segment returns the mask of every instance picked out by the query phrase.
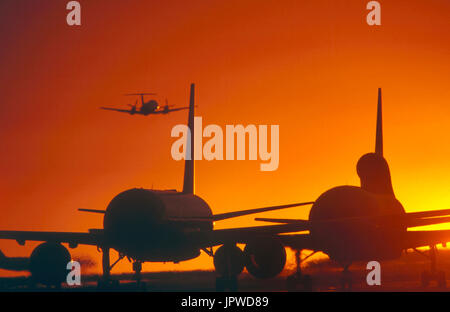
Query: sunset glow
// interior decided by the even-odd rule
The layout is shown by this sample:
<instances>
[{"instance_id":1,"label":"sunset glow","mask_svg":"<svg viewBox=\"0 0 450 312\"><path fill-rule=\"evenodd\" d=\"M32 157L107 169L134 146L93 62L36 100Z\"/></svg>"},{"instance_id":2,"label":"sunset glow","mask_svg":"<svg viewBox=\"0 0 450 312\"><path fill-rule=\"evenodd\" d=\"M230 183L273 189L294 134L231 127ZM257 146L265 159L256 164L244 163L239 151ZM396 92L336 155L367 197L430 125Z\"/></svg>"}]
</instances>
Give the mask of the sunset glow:
<instances>
[{"instance_id":1,"label":"sunset glow","mask_svg":"<svg viewBox=\"0 0 450 312\"><path fill-rule=\"evenodd\" d=\"M196 161L196 193L208 202L214 213L315 200L322 192L336 185L359 185L355 164L362 154L374 151L377 87L383 88L384 155L390 166L395 194L408 212L450 208L449 180L450 176L450 35L449 0L383 1L382 27L370 27L365 23L367 1L138 1L80 1L83 7L82 26L73 28L66 25L65 1L25 1L3 0L0 4L0 85L0 126L1 158L0 203L2 211L0 230L81 231L103 227L101 215L79 212L78 208L105 209L111 199L121 191L134 187L181 190L184 164L171 158L171 128L187 121L187 110L159 116L134 116L99 110L100 106L125 107L135 101L122 95L133 92L155 92L159 101L184 107L188 102L189 83L196 83L196 116L202 116L204 124L279 125L279 165L276 171L260 171L260 161ZM178 264L146 263L143 271L213 269L212 259L203 253L199 258ZM0 249L9 256L28 256L36 244L28 242L24 248L13 241L1 240ZM309 207L299 207L262 214L269 218L308 218ZM264 225L248 216L214 223L216 229ZM70 251L74 257L90 257L98 264L91 271L100 272L101 258L95 247L80 246ZM124 259L111 273L131 271L131 264ZM426 228L450 230L450 223ZM13 274L2 270L1 275Z\"/></svg>"}]
</instances>

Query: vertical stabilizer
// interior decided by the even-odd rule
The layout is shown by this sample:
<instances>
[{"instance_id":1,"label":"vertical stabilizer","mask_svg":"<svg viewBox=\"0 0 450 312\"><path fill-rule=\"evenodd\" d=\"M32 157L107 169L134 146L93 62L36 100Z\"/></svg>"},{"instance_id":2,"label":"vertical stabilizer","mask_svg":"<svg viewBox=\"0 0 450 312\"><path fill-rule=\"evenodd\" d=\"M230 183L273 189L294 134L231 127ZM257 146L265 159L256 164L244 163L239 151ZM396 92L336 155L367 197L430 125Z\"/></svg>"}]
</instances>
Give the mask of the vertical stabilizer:
<instances>
[{"instance_id":1,"label":"vertical stabilizer","mask_svg":"<svg viewBox=\"0 0 450 312\"><path fill-rule=\"evenodd\" d=\"M378 91L378 98L377 115L376 136L376 140L375 153L381 156L383 156L383 141L382 120L382 99L381 88L379 88Z\"/></svg>"},{"instance_id":2,"label":"vertical stabilizer","mask_svg":"<svg viewBox=\"0 0 450 312\"><path fill-rule=\"evenodd\" d=\"M194 136L195 138L194 131L194 109L195 105L194 101L195 95L195 84L192 83L190 87L189 117L188 118L188 127L190 130L190 134L188 133L187 139L186 152L185 167L183 187L183 193L190 194L194 194Z\"/></svg>"},{"instance_id":3,"label":"vertical stabilizer","mask_svg":"<svg viewBox=\"0 0 450 312\"><path fill-rule=\"evenodd\" d=\"M392 185L389 166L386 160L383 156L383 143L382 120L382 99L381 88L378 88L378 95L377 117L376 132L376 136L375 153L367 153L360 158L357 164L357 172L361 182L361 188L371 193L382 195L386 195L395 197Z\"/></svg>"}]
</instances>

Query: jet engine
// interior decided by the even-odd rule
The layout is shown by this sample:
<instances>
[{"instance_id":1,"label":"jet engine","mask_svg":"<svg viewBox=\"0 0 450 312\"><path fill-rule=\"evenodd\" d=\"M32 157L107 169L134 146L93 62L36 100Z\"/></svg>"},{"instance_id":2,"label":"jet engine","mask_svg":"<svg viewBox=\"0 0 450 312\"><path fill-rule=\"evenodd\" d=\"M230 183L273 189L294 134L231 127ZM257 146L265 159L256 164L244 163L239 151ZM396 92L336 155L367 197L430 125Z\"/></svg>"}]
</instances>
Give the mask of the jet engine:
<instances>
[{"instance_id":1,"label":"jet engine","mask_svg":"<svg viewBox=\"0 0 450 312\"><path fill-rule=\"evenodd\" d=\"M277 276L284 268L286 261L286 252L284 247L278 240L272 239L267 239L263 240L257 240L247 244L244 250L244 259L247 270L250 274L257 278L271 278Z\"/></svg>"},{"instance_id":2,"label":"jet engine","mask_svg":"<svg viewBox=\"0 0 450 312\"><path fill-rule=\"evenodd\" d=\"M235 245L225 244L220 247L214 254L214 263L215 269L218 274L222 276L236 276L240 274L243 270L244 266L244 255L241 249Z\"/></svg>"},{"instance_id":3,"label":"jet engine","mask_svg":"<svg viewBox=\"0 0 450 312\"><path fill-rule=\"evenodd\" d=\"M41 244L34 249L30 257L30 267L29 267L32 279L35 283L39 283L48 286L57 286L66 280L66 277L69 272L67 269L67 264L71 261L71 256L69 252L65 247L58 243L53 243L47 242Z\"/></svg>"}]
</instances>

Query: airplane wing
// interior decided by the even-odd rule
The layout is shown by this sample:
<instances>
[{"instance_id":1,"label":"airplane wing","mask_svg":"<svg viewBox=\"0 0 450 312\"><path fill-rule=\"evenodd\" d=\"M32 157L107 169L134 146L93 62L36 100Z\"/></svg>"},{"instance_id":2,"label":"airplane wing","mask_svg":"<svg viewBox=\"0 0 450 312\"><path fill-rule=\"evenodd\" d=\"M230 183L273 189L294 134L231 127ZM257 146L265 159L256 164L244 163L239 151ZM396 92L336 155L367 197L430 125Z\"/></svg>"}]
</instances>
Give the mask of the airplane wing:
<instances>
[{"instance_id":1,"label":"airplane wing","mask_svg":"<svg viewBox=\"0 0 450 312\"><path fill-rule=\"evenodd\" d=\"M199 217L191 218L187 217L177 218L171 218L171 220L180 221L218 221L247 215L276 210L313 204L315 202L304 202L302 203L297 203L275 206L271 206L259 208L244 210L236 211L220 214L213 215L211 218L203 217ZM102 214L106 214L106 210L89 209L83 208L79 208L78 211ZM296 222L300 220L295 220ZM278 223L283 223L282 221Z\"/></svg>"},{"instance_id":2,"label":"airplane wing","mask_svg":"<svg viewBox=\"0 0 450 312\"><path fill-rule=\"evenodd\" d=\"M231 212L220 214L213 215L213 221L218 221L236 217L259 213L263 212L276 210L283 209L300 206L310 205L314 203L315 202L303 202L301 203L296 203L284 205L274 206L265 207L253 209L243 210Z\"/></svg>"},{"instance_id":3,"label":"airplane wing","mask_svg":"<svg viewBox=\"0 0 450 312\"><path fill-rule=\"evenodd\" d=\"M295 250L300 250L304 249L313 250L317 250L317 249L313 242L309 233L301 234L302 233L298 234L282 234L277 236L285 247L287 247L291 248Z\"/></svg>"},{"instance_id":4,"label":"airplane wing","mask_svg":"<svg viewBox=\"0 0 450 312\"><path fill-rule=\"evenodd\" d=\"M188 109L190 107L179 107L181 108L177 108L169 109L168 112L172 112L177 111Z\"/></svg>"},{"instance_id":5,"label":"airplane wing","mask_svg":"<svg viewBox=\"0 0 450 312\"><path fill-rule=\"evenodd\" d=\"M363 222L376 223L385 226L405 226L410 228L450 222L450 209L445 209L443 210L437 210L406 213L402 215L397 214L375 215L329 219L325 219L320 221L309 221L310 226L321 224L326 225L330 225L334 223L344 223L349 224ZM302 224L307 220L295 219L263 218L255 218L255 221L259 221L284 224Z\"/></svg>"},{"instance_id":6,"label":"airplane wing","mask_svg":"<svg viewBox=\"0 0 450 312\"><path fill-rule=\"evenodd\" d=\"M440 210L407 213L403 216L395 216L391 215L350 218L333 219L313 222L307 220L289 219L263 218L254 218L258 221L277 223L284 225L296 225L303 226L303 230L309 230L315 224L321 223L324 224L341 223L364 222L373 222L393 226L404 225L411 228L429 225L446 223L450 222L449 209ZM445 244L450 241L450 230L430 230L428 231L407 231L404 240L404 249L415 248L439 244ZM285 246L295 249L307 249L316 250L309 234L296 234L286 235L282 234L277 236Z\"/></svg>"},{"instance_id":7,"label":"airplane wing","mask_svg":"<svg viewBox=\"0 0 450 312\"><path fill-rule=\"evenodd\" d=\"M381 215L358 217L339 218L313 222L309 220L293 219L259 218L254 219L260 221L280 223L275 225L225 229L212 231L208 236L200 238L203 244L214 246L228 242L241 243L245 243L255 238L276 237L280 239L285 246L295 249L308 249L315 250L309 234L294 234L286 235L283 233L290 233L308 231L315 224L331 225L334 223L347 224L364 222L384 224L387 226L395 226L404 225L410 228L420 226L444 223L450 222L450 209L440 210L422 212L408 213L404 215ZM314 202L305 202L286 205L259 208L214 215L212 220L216 221L262 212L312 204ZM439 239L438 235L443 233L437 233L435 238ZM450 230L448 234L450 239Z\"/></svg>"},{"instance_id":8,"label":"airplane wing","mask_svg":"<svg viewBox=\"0 0 450 312\"><path fill-rule=\"evenodd\" d=\"M178 107L180 108L175 108L166 110L162 109L157 111L152 112L152 114L164 114L168 113L182 110L187 109L189 109L189 107Z\"/></svg>"},{"instance_id":9,"label":"airplane wing","mask_svg":"<svg viewBox=\"0 0 450 312\"><path fill-rule=\"evenodd\" d=\"M120 109L108 107L100 107L100 109L113 111L125 113L131 114L132 112L133 114L132 110ZM135 112L133 113L140 113L137 111Z\"/></svg>"},{"instance_id":10,"label":"airplane wing","mask_svg":"<svg viewBox=\"0 0 450 312\"><path fill-rule=\"evenodd\" d=\"M7 239L16 240L19 244L23 244L27 241L46 241L64 243L68 243L72 245L84 244L86 245L101 246L103 239L103 230L91 230L88 232L53 232L31 231L0 231L0 239ZM207 235L204 237L196 238L196 242L208 242L207 246L212 243L217 244L230 240L243 240L248 233L255 235L268 235L273 234L299 231L298 229L304 227L297 224L291 225L283 225L261 226L253 228L249 228L222 230L213 231L212 235ZM274 206L252 209L221 214L213 215L211 221L216 221L257 213L268 211L312 204L314 202L306 202L304 203L297 203L278 206ZM107 211L101 210L79 208L80 211L99 213L103 214Z\"/></svg>"},{"instance_id":11,"label":"airplane wing","mask_svg":"<svg viewBox=\"0 0 450 312\"><path fill-rule=\"evenodd\" d=\"M89 232L55 232L33 231L0 231L0 239L7 239L16 240L19 244L23 245L27 241L41 241L63 243L67 243L74 246L81 244L99 246L103 243L103 230L93 230Z\"/></svg>"},{"instance_id":12,"label":"airplane wing","mask_svg":"<svg viewBox=\"0 0 450 312\"><path fill-rule=\"evenodd\" d=\"M309 229L308 221L305 219L303 224L286 224L266 226L260 226L244 228L238 228L219 230L214 230L208 237L203 237L202 243L206 246L214 246L223 244L228 242L237 243L247 243L253 239L276 238L286 247L296 250L306 249L311 250L319 250L312 239L309 233L305 233L285 234L290 233L306 231ZM431 246L429 245L444 244L450 242L450 230L436 230L434 231L407 231L405 239L404 249Z\"/></svg>"},{"instance_id":13,"label":"airplane wing","mask_svg":"<svg viewBox=\"0 0 450 312\"><path fill-rule=\"evenodd\" d=\"M200 233L198 232L190 234L189 239L202 246L207 247L221 245L227 243L242 243L244 244L255 239L271 238L278 234L305 231L305 226L297 224L284 224L282 225L277 225L261 226L237 228L214 230L209 233Z\"/></svg>"},{"instance_id":14,"label":"airplane wing","mask_svg":"<svg viewBox=\"0 0 450 312\"><path fill-rule=\"evenodd\" d=\"M428 231L407 231L405 238L405 249L413 248L422 247L439 244L445 244L450 241L450 230L432 230Z\"/></svg>"}]
</instances>

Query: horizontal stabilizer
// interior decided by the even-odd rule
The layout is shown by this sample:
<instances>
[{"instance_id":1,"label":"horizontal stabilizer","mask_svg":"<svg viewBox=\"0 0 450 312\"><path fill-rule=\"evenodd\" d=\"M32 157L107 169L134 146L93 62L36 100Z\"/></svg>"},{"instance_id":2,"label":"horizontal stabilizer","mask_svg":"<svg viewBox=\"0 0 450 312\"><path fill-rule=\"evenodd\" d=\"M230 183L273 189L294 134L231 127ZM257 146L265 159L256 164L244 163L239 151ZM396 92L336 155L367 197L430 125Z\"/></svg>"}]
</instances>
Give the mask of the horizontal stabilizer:
<instances>
[{"instance_id":1,"label":"horizontal stabilizer","mask_svg":"<svg viewBox=\"0 0 450 312\"><path fill-rule=\"evenodd\" d=\"M450 217L438 217L434 218L430 218L418 219L412 220L407 223L407 227L415 227L431 225L435 224L448 223L450 222Z\"/></svg>"}]
</instances>

